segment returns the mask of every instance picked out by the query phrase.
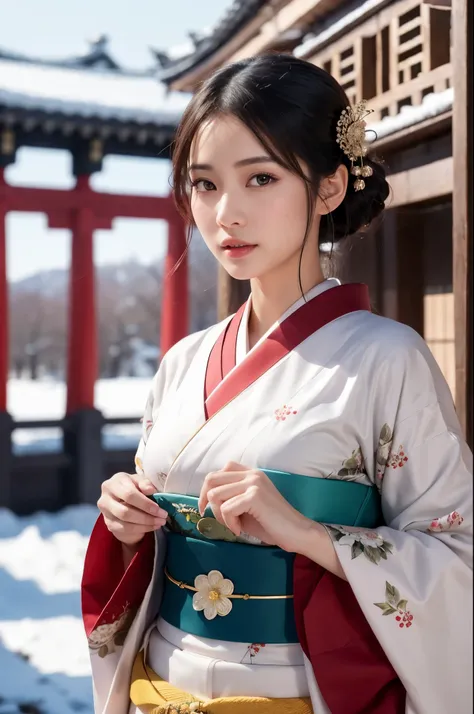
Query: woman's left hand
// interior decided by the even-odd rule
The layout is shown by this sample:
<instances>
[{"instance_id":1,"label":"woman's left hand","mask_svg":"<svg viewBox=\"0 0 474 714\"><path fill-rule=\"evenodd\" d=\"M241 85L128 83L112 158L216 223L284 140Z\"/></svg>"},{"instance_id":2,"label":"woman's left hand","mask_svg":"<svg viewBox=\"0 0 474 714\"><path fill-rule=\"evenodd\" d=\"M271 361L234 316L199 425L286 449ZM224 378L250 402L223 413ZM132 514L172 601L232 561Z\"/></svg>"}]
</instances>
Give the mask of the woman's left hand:
<instances>
[{"instance_id":1,"label":"woman's left hand","mask_svg":"<svg viewBox=\"0 0 474 714\"><path fill-rule=\"evenodd\" d=\"M230 461L222 470L209 473L204 481L199 500L199 510L202 515L208 503L211 507L216 518L237 536L244 532L259 539L269 545L276 545L289 552L300 552L301 545L311 530L318 529L323 527L307 518L291 506L279 492L264 472Z\"/></svg>"}]
</instances>

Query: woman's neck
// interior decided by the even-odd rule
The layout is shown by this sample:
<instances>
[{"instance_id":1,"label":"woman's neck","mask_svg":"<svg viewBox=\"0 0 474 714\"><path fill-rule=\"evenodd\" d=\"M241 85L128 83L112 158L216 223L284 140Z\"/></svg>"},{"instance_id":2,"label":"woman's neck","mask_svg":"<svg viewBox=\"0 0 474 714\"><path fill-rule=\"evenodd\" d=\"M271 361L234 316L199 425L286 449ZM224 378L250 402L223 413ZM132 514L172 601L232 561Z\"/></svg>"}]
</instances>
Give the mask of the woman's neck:
<instances>
[{"instance_id":1,"label":"woman's neck","mask_svg":"<svg viewBox=\"0 0 474 714\"><path fill-rule=\"evenodd\" d=\"M297 279L292 281L282 278L278 279L265 276L263 279L251 279L251 308L248 325L248 346L250 350L270 328L296 301L302 297L301 288ZM312 275L302 276L303 295L320 283L324 282L325 279L318 265L319 270L314 270Z\"/></svg>"}]
</instances>

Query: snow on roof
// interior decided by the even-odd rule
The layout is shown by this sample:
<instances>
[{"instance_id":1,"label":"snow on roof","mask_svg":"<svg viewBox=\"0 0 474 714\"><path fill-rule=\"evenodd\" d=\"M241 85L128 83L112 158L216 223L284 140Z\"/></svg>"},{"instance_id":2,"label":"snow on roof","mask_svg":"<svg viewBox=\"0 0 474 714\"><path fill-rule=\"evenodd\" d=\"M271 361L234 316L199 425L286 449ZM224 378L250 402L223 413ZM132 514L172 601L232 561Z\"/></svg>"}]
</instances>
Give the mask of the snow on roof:
<instances>
[{"instance_id":1,"label":"snow on roof","mask_svg":"<svg viewBox=\"0 0 474 714\"><path fill-rule=\"evenodd\" d=\"M380 139L439 115L452 109L454 96L453 87L442 92L427 94L420 105L408 106L404 106L398 114L394 116L388 116L377 122L367 124L368 138L370 142Z\"/></svg>"},{"instance_id":2,"label":"snow on roof","mask_svg":"<svg viewBox=\"0 0 474 714\"><path fill-rule=\"evenodd\" d=\"M364 2L350 11L340 15L336 20L332 14L328 20L328 26L320 25L323 29L315 36L310 36L305 39L302 44L296 47L293 52L296 57L304 57L309 53L315 51L332 39L337 35L356 23L360 22L375 11L383 6L388 4L389 0L366 0Z\"/></svg>"},{"instance_id":3,"label":"snow on roof","mask_svg":"<svg viewBox=\"0 0 474 714\"><path fill-rule=\"evenodd\" d=\"M4 106L86 117L95 117L140 123L167 124L177 124L191 96L170 91L153 76L131 75L108 71L76 69L43 65L0 59L0 106Z\"/></svg>"}]
</instances>

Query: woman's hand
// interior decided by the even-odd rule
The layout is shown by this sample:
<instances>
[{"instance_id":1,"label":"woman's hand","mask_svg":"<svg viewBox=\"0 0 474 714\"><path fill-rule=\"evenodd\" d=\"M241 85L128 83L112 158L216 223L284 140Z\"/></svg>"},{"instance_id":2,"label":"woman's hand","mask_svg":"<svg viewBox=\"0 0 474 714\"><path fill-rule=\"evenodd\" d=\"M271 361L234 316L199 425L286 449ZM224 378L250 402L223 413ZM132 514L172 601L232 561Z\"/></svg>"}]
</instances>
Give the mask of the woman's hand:
<instances>
[{"instance_id":1,"label":"woman's hand","mask_svg":"<svg viewBox=\"0 0 474 714\"><path fill-rule=\"evenodd\" d=\"M222 470L208 474L204 481L199 500L199 511L203 514L208 502L217 520L225 525L237 536L244 532L259 539L269 545L276 545L289 552L300 552L301 543L315 527L320 526L304 516L291 506L279 492L268 477L261 471L232 462Z\"/></svg>"},{"instance_id":2,"label":"woman's hand","mask_svg":"<svg viewBox=\"0 0 474 714\"><path fill-rule=\"evenodd\" d=\"M120 541L127 546L133 546L139 543L147 532L158 530L166 523L167 513L153 501L146 497L156 492L155 486L148 480L134 474L118 473L102 483L102 492L97 504L104 518L105 523L110 532Z\"/></svg>"}]
</instances>

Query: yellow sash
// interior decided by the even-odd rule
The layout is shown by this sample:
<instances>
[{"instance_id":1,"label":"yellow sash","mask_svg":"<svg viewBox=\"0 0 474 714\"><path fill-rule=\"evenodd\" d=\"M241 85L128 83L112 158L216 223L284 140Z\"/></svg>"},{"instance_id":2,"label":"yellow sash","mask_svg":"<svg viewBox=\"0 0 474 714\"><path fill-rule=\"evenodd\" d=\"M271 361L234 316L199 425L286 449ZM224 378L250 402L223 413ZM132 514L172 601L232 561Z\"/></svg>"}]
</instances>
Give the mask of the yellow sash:
<instances>
[{"instance_id":1,"label":"yellow sash","mask_svg":"<svg viewBox=\"0 0 474 714\"><path fill-rule=\"evenodd\" d=\"M313 714L310 698L283 698L274 699L259 697L226 697L203 701L169 684L159 677L144 661L143 650L137 654L132 671L130 694L131 701L145 714L295 714Z\"/></svg>"}]
</instances>

